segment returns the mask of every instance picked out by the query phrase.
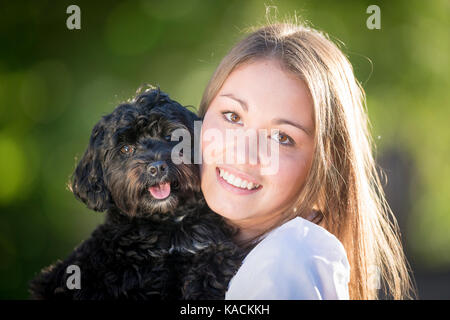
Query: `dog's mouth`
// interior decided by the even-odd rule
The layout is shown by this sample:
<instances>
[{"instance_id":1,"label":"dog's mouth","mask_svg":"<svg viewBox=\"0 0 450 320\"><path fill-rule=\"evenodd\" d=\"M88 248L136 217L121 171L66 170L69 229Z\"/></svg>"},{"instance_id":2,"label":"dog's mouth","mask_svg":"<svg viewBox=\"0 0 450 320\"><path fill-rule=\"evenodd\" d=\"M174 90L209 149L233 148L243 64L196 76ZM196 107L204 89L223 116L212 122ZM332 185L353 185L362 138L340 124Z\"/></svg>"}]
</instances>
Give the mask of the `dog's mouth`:
<instances>
[{"instance_id":1,"label":"dog's mouth","mask_svg":"<svg viewBox=\"0 0 450 320\"><path fill-rule=\"evenodd\" d=\"M171 191L171 186L170 182L163 182L149 187L148 190L153 197L160 200L163 199L167 198L170 195Z\"/></svg>"},{"instance_id":2,"label":"dog's mouth","mask_svg":"<svg viewBox=\"0 0 450 320\"><path fill-rule=\"evenodd\" d=\"M148 191L151 195L152 197L156 199L161 200L165 199L169 197L172 191L175 191L179 189L179 185L177 180L172 182L168 181L163 181L148 187Z\"/></svg>"}]
</instances>

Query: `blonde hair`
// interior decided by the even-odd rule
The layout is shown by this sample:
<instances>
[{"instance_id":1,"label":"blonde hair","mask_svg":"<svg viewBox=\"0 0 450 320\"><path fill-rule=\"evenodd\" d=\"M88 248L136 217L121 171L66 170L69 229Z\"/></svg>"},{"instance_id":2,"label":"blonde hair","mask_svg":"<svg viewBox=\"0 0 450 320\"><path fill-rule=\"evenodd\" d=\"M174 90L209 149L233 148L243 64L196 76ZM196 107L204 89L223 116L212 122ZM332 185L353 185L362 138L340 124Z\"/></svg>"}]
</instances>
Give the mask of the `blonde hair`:
<instances>
[{"instance_id":1,"label":"blonde hair","mask_svg":"<svg viewBox=\"0 0 450 320\"><path fill-rule=\"evenodd\" d=\"M298 199L291 210L287 211L271 229L296 216L306 217L314 208L324 216L321 225L341 241L346 250L351 269L349 289L351 299L378 299L378 288L373 284L377 274L381 277L387 296L395 299L412 298L414 294L413 286L408 270L408 264L403 252L396 220L386 202L372 153L372 142L368 127L364 91L354 76L351 64L342 52L324 33L297 23L284 22L280 23L270 23L255 30L234 46L220 63L205 89L199 109L199 116L203 118L210 104L227 78L237 66L259 59L277 59L287 71L297 75L307 84L313 100L315 121L315 149L312 166Z\"/></svg>"}]
</instances>

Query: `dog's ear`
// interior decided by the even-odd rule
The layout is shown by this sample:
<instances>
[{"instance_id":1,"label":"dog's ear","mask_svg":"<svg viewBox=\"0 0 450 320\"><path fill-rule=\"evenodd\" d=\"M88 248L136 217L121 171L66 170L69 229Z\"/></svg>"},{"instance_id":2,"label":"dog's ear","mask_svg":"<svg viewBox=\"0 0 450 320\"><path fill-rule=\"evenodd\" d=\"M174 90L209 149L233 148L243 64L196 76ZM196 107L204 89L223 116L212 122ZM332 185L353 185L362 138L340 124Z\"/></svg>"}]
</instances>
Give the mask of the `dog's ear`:
<instances>
[{"instance_id":1,"label":"dog's ear","mask_svg":"<svg viewBox=\"0 0 450 320\"><path fill-rule=\"evenodd\" d=\"M111 196L105 184L102 166L105 150L103 147L105 132L105 119L103 119L93 128L88 148L85 152L83 157L78 164L72 176L71 189L76 198L80 200L86 204L88 208L97 211L104 211L108 208L111 201Z\"/></svg>"}]
</instances>

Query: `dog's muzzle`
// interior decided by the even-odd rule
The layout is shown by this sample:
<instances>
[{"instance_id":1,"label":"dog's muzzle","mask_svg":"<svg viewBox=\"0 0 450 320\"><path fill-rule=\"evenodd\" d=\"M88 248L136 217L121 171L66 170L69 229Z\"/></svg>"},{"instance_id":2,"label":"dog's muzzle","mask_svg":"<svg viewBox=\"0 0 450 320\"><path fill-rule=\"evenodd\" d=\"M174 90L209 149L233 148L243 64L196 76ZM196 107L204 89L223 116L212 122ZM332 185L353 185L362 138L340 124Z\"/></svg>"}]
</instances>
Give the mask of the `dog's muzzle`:
<instances>
[{"instance_id":1,"label":"dog's muzzle","mask_svg":"<svg viewBox=\"0 0 450 320\"><path fill-rule=\"evenodd\" d=\"M168 169L168 166L166 162L164 161L155 161L157 162L150 163L147 168L147 172L153 177L157 178L159 177L160 178L164 177L167 173Z\"/></svg>"},{"instance_id":2,"label":"dog's muzzle","mask_svg":"<svg viewBox=\"0 0 450 320\"><path fill-rule=\"evenodd\" d=\"M147 168L147 171L149 175L156 179L162 180L167 176L168 172L168 164L164 161L155 161L157 162L150 163ZM160 182L154 185L149 187L148 190L153 197L153 198L161 200L166 198L170 195L171 189L170 182L164 181L166 182Z\"/></svg>"}]
</instances>

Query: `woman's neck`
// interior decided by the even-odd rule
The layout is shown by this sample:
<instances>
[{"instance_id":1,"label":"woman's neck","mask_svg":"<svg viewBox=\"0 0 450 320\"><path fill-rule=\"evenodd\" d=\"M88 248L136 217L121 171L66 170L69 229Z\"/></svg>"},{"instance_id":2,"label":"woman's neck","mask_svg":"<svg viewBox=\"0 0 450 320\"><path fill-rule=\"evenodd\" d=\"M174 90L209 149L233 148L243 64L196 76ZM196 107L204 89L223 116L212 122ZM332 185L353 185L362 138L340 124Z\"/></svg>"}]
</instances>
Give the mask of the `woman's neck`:
<instances>
[{"instance_id":1,"label":"woman's neck","mask_svg":"<svg viewBox=\"0 0 450 320\"><path fill-rule=\"evenodd\" d=\"M228 220L228 223L239 229L239 231L234 238L234 242L241 246L245 246L250 243L257 239L272 229L280 223L280 215L275 215L267 217L238 220Z\"/></svg>"},{"instance_id":2,"label":"woman's neck","mask_svg":"<svg viewBox=\"0 0 450 320\"><path fill-rule=\"evenodd\" d=\"M259 238L268 232L282 224L286 220L290 220L296 216L292 216L289 218L283 217L280 215L273 215L268 217L267 217L238 220L228 220L228 223L238 228L239 232L234 237L234 242L241 246L245 246L250 243ZM319 211L311 210L309 215L303 218L320 226L322 221L323 216Z\"/></svg>"}]
</instances>

